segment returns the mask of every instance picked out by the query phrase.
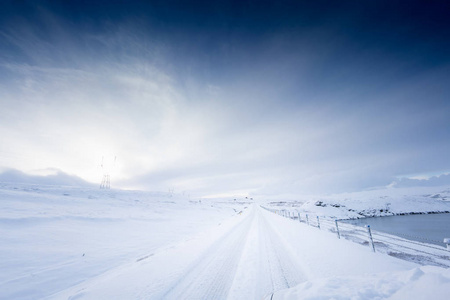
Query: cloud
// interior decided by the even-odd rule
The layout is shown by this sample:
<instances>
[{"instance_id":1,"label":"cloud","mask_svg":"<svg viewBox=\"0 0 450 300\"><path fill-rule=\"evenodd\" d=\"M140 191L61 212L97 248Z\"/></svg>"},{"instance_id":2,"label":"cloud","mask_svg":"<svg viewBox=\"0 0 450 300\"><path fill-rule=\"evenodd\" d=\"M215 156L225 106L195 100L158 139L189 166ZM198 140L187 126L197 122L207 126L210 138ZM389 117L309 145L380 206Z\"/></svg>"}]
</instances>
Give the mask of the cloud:
<instances>
[{"instance_id":1,"label":"cloud","mask_svg":"<svg viewBox=\"0 0 450 300\"><path fill-rule=\"evenodd\" d=\"M450 174L444 174L437 176L433 176L427 179L422 179L402 178L392 182L391 186L400 188L403 187L409 187L430 186L445 186L450 185Z\"/></svg>"},{"instance_id":2,"label":"cloud","mask_svg":"<svg viewBox=\"0 0 450 300\"><path fill-rule=\"evenodd\" d=\"M8 169L4 170L0 173L0 182L5 183L20 183L42 185L72 186L83 187L93 187L94 185L84 180L77 176L67 174L59 170L53 170L53 174L43 176L37 175L33 175L27 174L18 170Z\"/></svg>"},{"instance_id":3,"label":"cloud","mask_svg":"<svg viewBox=\"0 0 450 300\"><path fill-rule=\"evenodd\" d=\"M205 28L192 25L188 28L128 16L115 20L72 19L68 16L60 16L44 9L38 14L39 21L14 20L0 32L9 47L1 48L0 67L4 76L0 76L0 136L0 165L25 171L54 167L92 182L99 182L104 172L100 166L101 160L117 157L116 164L111 170L112 186L163 189L192 190L199 194L242 193L246 192L265 194L347 191L388 184L398 175L450 168L446 159L449 147L448 116L448 65L427 65L408 56L397 59L401 49L391 52L392 44L376 47L373 42L353 40L355 33L341 34L342 27L329 28L330 24L307 23L297 28L282 28L254 33L239 31L234 26Z\"/></svg>"}]
</instances>

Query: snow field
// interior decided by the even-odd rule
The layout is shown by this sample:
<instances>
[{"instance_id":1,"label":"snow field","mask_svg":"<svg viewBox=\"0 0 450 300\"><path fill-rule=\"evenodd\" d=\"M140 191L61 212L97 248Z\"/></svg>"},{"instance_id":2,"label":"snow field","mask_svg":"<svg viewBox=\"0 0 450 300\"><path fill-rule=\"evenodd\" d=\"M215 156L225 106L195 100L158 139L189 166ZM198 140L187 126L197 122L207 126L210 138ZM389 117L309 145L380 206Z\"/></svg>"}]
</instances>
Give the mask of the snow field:
<instances>
[{"instance_id":1,"label":"snow field","mask_svg":"<svg viewBox=\"0 0 450 300\"><path fill-rule=\"evenodd\" d=\"M0 188L0 277L0 299L40 299L106 272L111 269L136 260L154 252L162 251L207 229L236 214L233 204L223 206L206 203L191 202L187 199L179 196L170 197L164 193L146 193L142 192L49 187L22 185L7 185Z\"/></svg>"},{"instance_id":2,"label":"snow field","mask_svg":"<svg viewBox=\"0 0 450 300\"><path fill-rule=\"evenodd\" d=\"M181 196L129 191L102 191L95 189L58 188L3 185L0 189L0 284L0 299L331 299L428 299L433 296L434 300L447 298L450 279L449 270L430 266L423 267L380 253L373 253L369 247L336 238L335 234L273 214L256 205L222 200L210 200L194 201Z\"/></svg>"}]
</instances>

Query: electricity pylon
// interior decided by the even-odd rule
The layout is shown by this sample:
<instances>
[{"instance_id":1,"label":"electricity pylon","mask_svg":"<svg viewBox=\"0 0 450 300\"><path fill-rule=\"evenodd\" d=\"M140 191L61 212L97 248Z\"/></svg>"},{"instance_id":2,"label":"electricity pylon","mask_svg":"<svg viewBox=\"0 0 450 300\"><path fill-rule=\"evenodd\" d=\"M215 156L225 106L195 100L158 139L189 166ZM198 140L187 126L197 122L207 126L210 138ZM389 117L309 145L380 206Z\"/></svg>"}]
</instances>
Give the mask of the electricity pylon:
<instances>
[{"instance_id":1,"label":"electricity pylon","mask_svg":"<svg viewBox=\"0 0 450 300\"><path fill-rule=\"evenodd\" d=\"M110 179L109 168L106 168L104 163L104 159L102 156L102 161L101 165L103 172L103 177L100 185L100 189L110 189ZM115 156L113 167L114 167L116 159L116 157Z\"/></svg>"}]
</instances>

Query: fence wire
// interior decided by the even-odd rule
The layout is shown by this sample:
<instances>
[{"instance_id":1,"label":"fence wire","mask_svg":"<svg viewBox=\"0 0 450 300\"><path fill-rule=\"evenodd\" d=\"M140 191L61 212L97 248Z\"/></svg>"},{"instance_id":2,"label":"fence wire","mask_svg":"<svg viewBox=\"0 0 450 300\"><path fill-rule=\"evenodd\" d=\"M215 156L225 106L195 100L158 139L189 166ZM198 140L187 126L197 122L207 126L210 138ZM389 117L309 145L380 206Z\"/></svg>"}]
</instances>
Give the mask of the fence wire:
<instances>
[{"instance_id":1,"label":"fence wire","mask_svg":"<svg viewBox=\"0 0 450 300\"><path fill-rule=\"evenodd\" d=\"M416 241L407 238L414 238L432 242L439 242L431 239L421 237L417 237L401 234L381 232L374 230L368 230L368 227L363 227L343 222L339 220L326 218L315 215L302 212L285 210L286 209L274 209L261 206L263 209L294 221L334 233L340 238L346 239L362 245L368 245L374 251L384 253L402 259L415 262L424 265L433 265L450 268L450 251L442 247L424 242Z\"/></svg>"}]
</instances>

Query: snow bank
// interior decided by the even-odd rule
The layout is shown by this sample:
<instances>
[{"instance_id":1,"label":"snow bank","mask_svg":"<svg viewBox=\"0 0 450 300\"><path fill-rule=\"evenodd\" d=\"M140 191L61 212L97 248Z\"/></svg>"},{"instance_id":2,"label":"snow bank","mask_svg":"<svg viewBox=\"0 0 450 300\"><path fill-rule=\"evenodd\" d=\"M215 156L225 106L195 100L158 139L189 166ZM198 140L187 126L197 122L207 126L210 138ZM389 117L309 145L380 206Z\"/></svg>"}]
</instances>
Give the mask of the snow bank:
<instances>
[{"instance_id":1,"label":"snow bank","mask_svg":"<svg viewBox=\"0 0 450 300\"><path fill-rule=\"evenodd\" d=\"M369 247L360 245L344 239L337 239L333 233L290 220L264 210L264 214L278 235L283 237L284 246L289 249L295 254L303 272L306 274L309 280L317 278L336 276L359 275L391 271L407 270L416 267L416 264L398 259L379 253L373 253Z\"/></svg>"},{"instance_id":2,"label":"snow bank","mask_svg":"<svg viewBox=\"0 0 450 300\"><path fill-rule=\"evenodd\" d=\"M356 244L348 240L337 239L331 233L266 211L265 213L275 216L270 218L273 225L285 238L286 247L292 248L292 253L296 253L301 264L301 271L307 274L308 280L294 287L276 292L265 297L265 299L362 299L432 299L447 299L450 288L450 269L432 266L426 266L420 267L413 262L401 261L393 257L380 253L372 253L369 247Z\"/></svg>"},{"instance_id":3,"label":"snow bank","mask_svg":"<svg viewBox=\"0 0 450 300\"><path fill-rule=\"evenodd\" d=\"M448 294L450 290L450 269L445 269L429 266L425 266L406 271L373 274L369 274L357 276L339 276L322 278L305 282L298 285L296 287L279 291L265 298L268 299L276 300L281 299L302 299L306 300L319 299L352 299L356 300L361 299L397 299L401 300L406 299L448 299Z\"/></svg>"}]
</instances>

